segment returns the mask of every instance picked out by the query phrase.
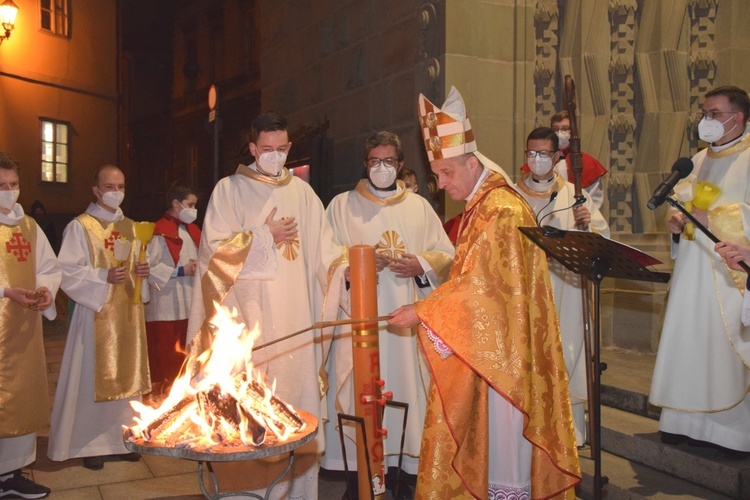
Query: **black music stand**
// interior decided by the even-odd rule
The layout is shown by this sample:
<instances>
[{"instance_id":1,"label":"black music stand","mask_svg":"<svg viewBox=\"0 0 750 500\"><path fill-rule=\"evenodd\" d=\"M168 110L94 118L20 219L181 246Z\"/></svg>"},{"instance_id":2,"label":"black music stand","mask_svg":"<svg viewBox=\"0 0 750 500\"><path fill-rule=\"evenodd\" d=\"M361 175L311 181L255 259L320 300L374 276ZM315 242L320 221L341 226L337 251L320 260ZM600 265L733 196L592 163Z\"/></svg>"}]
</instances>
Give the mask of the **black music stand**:
<instances>
[{"instance_id":1,"label":"black music stand","mask_svg":"<svg viewBox=\"0 0 750 500\"><path fill-rule=\"evenodd\" d=\"M609 480L601 475L601 412L600 408L601 374L604 368L600 361L600 283L606 277L643 281L666 283L671 278L668 273L652 271L644 267L661 263L658 260L634 248L603 237L595 233L576 231L565 231L547 226L543 227L519 227L520 231L551 256L569 270L582 277L582 286L587 279L593 283L594 291L593 321L594 325L592 363L586 368L593 371L593 400L589 406L591 411L589 416L594 435L590 437L594 467L594 498L600 500L603 486Z\"/></svg>"}]
</instances>

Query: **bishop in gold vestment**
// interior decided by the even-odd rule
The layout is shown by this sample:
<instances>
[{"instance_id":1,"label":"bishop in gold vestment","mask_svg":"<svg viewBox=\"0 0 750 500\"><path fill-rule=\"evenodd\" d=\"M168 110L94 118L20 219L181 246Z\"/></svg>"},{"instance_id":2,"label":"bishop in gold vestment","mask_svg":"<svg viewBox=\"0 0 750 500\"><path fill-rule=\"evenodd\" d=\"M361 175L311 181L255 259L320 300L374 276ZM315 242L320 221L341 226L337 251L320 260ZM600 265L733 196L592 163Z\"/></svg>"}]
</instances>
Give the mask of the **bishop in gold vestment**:
<instances>
[{"instance_id":1,"label":"bishop in gold vestment","mask_svg":"<svg viewBox=\"0 0 750 500\"><path fill-rule=\"evenodd\" d=\"M422 301L395 311L390 322L401 326L420 321L419 340L424 349L432 374L420 460L417 490L417 498L530 498L573 497L573 488L580 480L566 373L557 319L544 252L518 232L518 226L533 226L536 222L527 204L513 188L503 170L478 152L461 97L453 87L441 111L420 95L420 115L431 168L438 177L440 186L455 200L468 201L460 222L455 257L448 280Z\"/></svg>"}]
</instances>

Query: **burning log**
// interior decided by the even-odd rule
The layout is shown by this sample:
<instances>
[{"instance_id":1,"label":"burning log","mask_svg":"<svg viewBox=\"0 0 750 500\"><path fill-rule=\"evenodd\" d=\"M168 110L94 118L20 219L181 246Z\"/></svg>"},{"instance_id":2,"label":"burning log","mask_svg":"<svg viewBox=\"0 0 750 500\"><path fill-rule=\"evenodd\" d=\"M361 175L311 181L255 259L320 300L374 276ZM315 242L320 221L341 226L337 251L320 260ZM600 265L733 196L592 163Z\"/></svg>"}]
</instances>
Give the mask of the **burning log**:
<instances>
[{"instance_id":1,"label":"burning log","mask_svg":"<svg viewBox=\"0 0 750 500\"><path fill-rule=\"evenodd\" d=\"M193 364L201 369L195 374L184 373L175 381L165 402L157 409L135 402L131 404L140 415L135 418L136 423L126 431L127 441L200 452L219 452L251 446L270 446L287 441L305 429L307 423L294 408L275 396L260 374L255 372L249 355L252 351L252 344L259 334L257 330L252 332L246 330L245 325L234 322L236 314L219 307L219 313L213 320L218 328L211 347L193 360Z\"/></svg>"},{"instance_id":2,"label":"burning log","mask_svg":"<svg viewBox=\"0 0 750 500\"><path fill-rule=\"evenodd\" d=\"M185 408L195 403L187 399L183 399L170 408L166 410L150 423L142 431L141 436L146 442L150 442L153 436L168 433L168 429L177 424L180 420L184 419L186 414Z\"/></svg>"},{"instance_id":3,"label":"burning log","mask_svg":"<svg viewBox=\"0 0 750 500\"><path fill-rule=\"evenodd\" d=\"M207 423L213 427L214 432L218 433L223 439L226 429L221 423L227 423L235 434L242 434L251 439L252 444L259 446L265 441L266 430L262 423L251 413L247 411L239 401L230 394L223 393L219 385L213 385L209 391L200 392L196 395L198 403L199 412Z\"/></svg>"}]
</instances>

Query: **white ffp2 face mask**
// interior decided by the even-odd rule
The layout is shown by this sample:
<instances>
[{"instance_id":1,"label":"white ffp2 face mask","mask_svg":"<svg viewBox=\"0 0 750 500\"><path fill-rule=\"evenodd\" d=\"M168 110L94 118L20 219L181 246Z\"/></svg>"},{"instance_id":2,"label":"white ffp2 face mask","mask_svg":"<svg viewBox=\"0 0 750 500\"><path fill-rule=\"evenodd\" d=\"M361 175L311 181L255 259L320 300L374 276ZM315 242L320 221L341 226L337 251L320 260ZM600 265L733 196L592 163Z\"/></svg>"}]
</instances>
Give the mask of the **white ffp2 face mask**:
<instances>
[{"instance_id":1,"label":"white ffp2 face mask","mask_svg":"<svg viewBox=\"0 0 750 500\"><path fill-rule=\"evenodd\" d=\"M724 133L724 124L735 117L732 116L723 122L720 122L716 119L709 120L703 117L699 123L698 130L699 138L704 141L710 143L714 143L736 128L736 124L728 132Z\"/></svg>"},{"instance_id":2,"label":"white ffp2 face mask","mask_svg":"<svg viewBox=\"0 0 750 500\"><path fill-rule=\"evenodd\" d=\"M570 142L571 133L566 131L565 132L561 131L556 133L558 137L559 141L559 149L565 149L569 146Z\"/></svg>"},{"instance_id":3,"label":"white ffp2 face mask","mask_svg":"<svg viewBox=\"0 0 750 500\"><path fill-rule=\"evenodd\" d=\"M125 196L125 193L120 191L111 191L103 193L102 194L100 190L101 196L101 201L107 206L115 210L119 208Z\"/></svg>"},{"instance_id":4,"label":"white ffp2 face mask","mask_svg":"<svg viewBox=\"0 0 750 500\"><path fill-rule=\"evenodd\" d=\"M278 175L285 163L287 158L287 153L277 151L265 152L259 156L257 161L258 165L263 171L269 175L274 176Z\"/></svg>"},{"instance_id":5,"label":"white ffp2 face mask","mask_svg":"<svg viewBox=\"0 0 750 500\"><path fill-rule=\"evenodd\" d=\"M186 224L189 224L196 220L197 216L197 208L191 208L183 207L181 211L179 212L178 217L180 221Z\"/></svg>"},{"instance_id":6,"label":"white ffp2 face mask","mask_svg":"<svg viewBox=\"0 0 750 500\"><path fill-rule=\"evenodd\" d=\"M397 171L395 167L389 167L381 163L379 166L370 169L368 173L369 178L373 185L380 189L387 189L393 185L397 177Z\"/></svg>"},{"instance_id":7,"label":"white ffp2 face mask","mask_svg":"<svg viewBox=\"0 0 750 500\"><path fill-rule=\"evenodd\" d=\"M538 177L544 176L549 173L552 167L552 158L549 157L545 158L539 156L528 159L528 164L529 168L534 175Z\"/></svg>"},{"instance_id":8,"label":"white ffp2 face mask","mask_svg":"<svg viewBox=\"0 0 750 500\"><path fill-rule=\"evenodd\" d=\"M12 210L17 201L20 194L20 190L2 190L0 193L0 208L7 210Z\"/></svg>"}]
</instances>

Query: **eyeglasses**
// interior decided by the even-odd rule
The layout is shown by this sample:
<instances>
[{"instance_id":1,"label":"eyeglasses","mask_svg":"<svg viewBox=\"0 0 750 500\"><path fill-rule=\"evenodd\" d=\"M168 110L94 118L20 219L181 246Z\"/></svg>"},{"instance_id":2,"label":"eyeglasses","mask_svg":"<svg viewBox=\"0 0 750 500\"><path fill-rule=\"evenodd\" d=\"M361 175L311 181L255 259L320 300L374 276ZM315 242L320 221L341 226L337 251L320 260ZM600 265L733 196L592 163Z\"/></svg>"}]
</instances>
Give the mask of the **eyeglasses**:
<instances>
[{"instance_id":1,"label":"eyeglasses","mask_svg":"<svg viewBox=\"0 0 750 500\"><path fill-rule=\"evenodd\" d=\"M709 121L713 120L715 119L717 115L726 114L737 114L740 112L728 111L718 111L712 110L710 111L706 111L702 112L702 117Z\"/></svg>"},{"instance_id":2,"label":"eyeglasses","mask_svg":"<svg viewBox=\"0 0 750 500\"><path fill-rule=\"evenodd\" d=\"M570 126L562 126L558 127L552 127L552 130L557 133L558 132L562 131L563 132L570 132L571 130Z\"/></svg>"},{"instance_id":3,"label":"eyeglasses","mask_svg":"<svg viewBox=\"0 0 750 500\"><path fill-rule=\"evenodd\" d=\"M525 155L529 158L535 158L538 156L542 158L551 158L557 152L555 151L547 151L545 150L541 151L527 150Z\"/></svg>"},{"instance_id":4,"label":"eyeglasses","mask_svg":"<svg viewBox=\"0 0 750 500\"><path fill-rule=\"evenodd\" d=\"M368 158L366 161L367 166L371 168L375 168L381 165L381 163L386 165L388 167L397 167L398 163L398 159L388 157L390 158Z\"/></svg>"}]
</instances>

